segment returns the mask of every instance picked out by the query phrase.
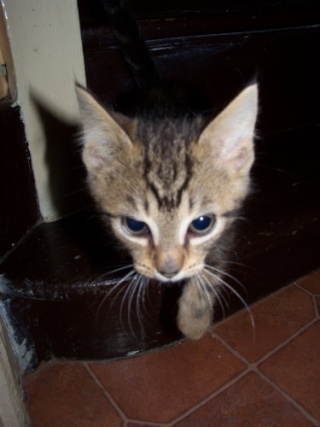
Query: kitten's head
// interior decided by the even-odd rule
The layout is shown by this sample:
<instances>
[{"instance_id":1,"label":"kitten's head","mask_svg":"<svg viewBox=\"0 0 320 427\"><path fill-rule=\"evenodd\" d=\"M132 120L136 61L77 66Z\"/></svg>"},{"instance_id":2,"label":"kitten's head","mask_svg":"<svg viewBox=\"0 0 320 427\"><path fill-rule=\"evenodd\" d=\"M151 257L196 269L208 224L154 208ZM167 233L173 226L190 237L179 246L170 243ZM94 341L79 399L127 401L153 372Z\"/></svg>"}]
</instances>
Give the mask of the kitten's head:
<instances>
[{"instance_id":1,"label":"kitten's head","mask_svg":"<svg viewBox=\"0 0 320 427\"><path fill-rule=\"evenodd\" d=\"M145 276L163 281L176 281L190 277L202 270L207 256L233 220L233 213L239 208L249 189L249 174L254 158L253 140L257 109L257 85L251 85L242 91L213 121L206 125L201 118L151 120L144 118L130 118L104 109L85 89L77 88L83 125L83 160L87 170L89 187L100 211L107 214L114 233L131 254L136 271Z\"/></svg>"}]
</instances>

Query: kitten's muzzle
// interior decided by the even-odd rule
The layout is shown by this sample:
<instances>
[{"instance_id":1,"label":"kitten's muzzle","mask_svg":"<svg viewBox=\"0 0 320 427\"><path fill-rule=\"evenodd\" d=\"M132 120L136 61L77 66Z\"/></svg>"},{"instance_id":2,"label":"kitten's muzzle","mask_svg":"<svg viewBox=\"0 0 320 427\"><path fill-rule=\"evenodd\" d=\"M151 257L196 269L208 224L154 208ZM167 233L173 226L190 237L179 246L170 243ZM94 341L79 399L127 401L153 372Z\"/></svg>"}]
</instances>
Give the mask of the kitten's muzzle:
<instances>
[{"instance_id":1,"label":"kitten's muzzle","mask_svg":"<svg viewBox=\"0 0 320 427\"><path fill-rule=\"evenodd\" d=\"M157 271L165 278L170 279L177 275L181 270L183 265L184 259L184 255L179 252L170 254L166 253L158 252L155 259Z\"/></svg>"}]
</instances>

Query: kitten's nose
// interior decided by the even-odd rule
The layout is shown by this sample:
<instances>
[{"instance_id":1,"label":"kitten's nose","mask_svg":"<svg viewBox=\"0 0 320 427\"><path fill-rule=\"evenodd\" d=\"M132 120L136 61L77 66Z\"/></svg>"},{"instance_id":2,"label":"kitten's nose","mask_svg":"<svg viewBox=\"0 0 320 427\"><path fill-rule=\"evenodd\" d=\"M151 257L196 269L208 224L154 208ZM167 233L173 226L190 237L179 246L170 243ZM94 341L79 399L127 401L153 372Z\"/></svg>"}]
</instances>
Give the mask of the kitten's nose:
<instances>
[{"instance_id":1,"label":"kitten's nose","mask_svg":"<svg viewBox=\"0 0 320 427\"><path fill-rule=\"evenodd\" d=\"M158 272L162 275L167 278L171 278L178 274L182 266L182 261L180 257L175 257L171 255L166 255L165 257L158 259Z\"/></svg>"}]
</instances>

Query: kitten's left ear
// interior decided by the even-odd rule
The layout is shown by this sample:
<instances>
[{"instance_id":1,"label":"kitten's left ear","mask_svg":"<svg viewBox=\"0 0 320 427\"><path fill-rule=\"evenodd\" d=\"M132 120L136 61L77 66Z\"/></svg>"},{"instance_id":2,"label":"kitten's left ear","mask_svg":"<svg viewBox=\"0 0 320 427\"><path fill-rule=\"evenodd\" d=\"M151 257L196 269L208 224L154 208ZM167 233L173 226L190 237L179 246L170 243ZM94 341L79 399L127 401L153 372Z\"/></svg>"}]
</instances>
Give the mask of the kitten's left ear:
<instances>
[{"instance_id":1,"label":"kitten's left ear","mask_svg":"<svg viewBox=\"0 0 320 427\"><path fill-rule=\"evenodd\" d=\"M131 121L118 113L111 114L85 89L78 86L76 89L78 98L83 129L81 136L83 147L82 154L83 160L89 172L98 171L104 167L113 167L116 161L124 157L131 149L132 143L125 129L125 126L129 127Z\"/></svg>"},{"instance_id":2,"label":"kitten's left ear","mask_svg":"<svg viewBox=\"0 0 320 427\"><path fill-rule=\"evenodd\" d=\"M199 140L199 144L209 144L211 152L214 158L215 164L223 167L234 173L235 172L240 175L244 175L248 174L253 162L254 158L253 139L258 107L258 92L257 85L255 84L244 89L204 130L201 135Z\"/></svg>"}]
</instances>

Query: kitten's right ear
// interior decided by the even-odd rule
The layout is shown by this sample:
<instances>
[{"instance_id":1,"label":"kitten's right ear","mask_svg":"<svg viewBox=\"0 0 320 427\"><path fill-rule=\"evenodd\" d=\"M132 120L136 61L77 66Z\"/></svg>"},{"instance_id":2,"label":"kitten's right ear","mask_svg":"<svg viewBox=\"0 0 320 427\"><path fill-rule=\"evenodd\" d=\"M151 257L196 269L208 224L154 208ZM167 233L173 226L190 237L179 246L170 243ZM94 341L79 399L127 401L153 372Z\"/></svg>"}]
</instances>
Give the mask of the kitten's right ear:
<instances>
[{"instance_id":1,"label":"kitten's right ear","mask_svg":"<svg viewBox=\"0 0 320 427\"><path fill-rule=\"evenodd\" d=\"M256 123L258 107L258 89L256 83L244 89L205 129L199 139L199 143L207 146L209 151L208 158L213 157L215 161L215 165L218 165L233 174L245 176L248 174L254 159L254 149L253 144L255 124Z\"/></svg>"},{"instance_id":2,"label":"kitten's right ear","mask_svg":"<svg viewBox=\"0 0 320 427\"><path fill-rule=\"evenodd\" d=\"M83 159L88 171L99 170L103 167L112 167L118 158L124 155L131 148L132 144L128 135L116 121L87 90L77 85L76 90L79 104L82 127L81 139L83 144Z\"/></svg>"}]
</instances>

